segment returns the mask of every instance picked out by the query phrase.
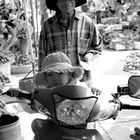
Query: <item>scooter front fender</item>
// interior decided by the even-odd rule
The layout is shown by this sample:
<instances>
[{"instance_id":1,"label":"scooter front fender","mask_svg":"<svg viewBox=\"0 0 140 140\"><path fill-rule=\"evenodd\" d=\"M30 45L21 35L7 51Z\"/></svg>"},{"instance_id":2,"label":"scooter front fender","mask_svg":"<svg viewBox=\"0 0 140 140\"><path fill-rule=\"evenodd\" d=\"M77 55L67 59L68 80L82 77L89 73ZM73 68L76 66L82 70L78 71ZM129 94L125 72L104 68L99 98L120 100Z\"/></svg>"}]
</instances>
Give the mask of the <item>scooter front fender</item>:
<instances>
[{"instance_id":1,"label":"scooter front fender","mask_svg":"<svg viewBox=\"0 0 140 140\"><path fill-rule=\"evenodd\" d=\"M59 126L58 125L53 123L49 121L48 120L48 124L46 125L38 131L35 135L34 140L104 140L102 136L97 130L93 129L85 129L81 128L79 129L78 127L78 129Z\"/></svg>"}]
</instances>

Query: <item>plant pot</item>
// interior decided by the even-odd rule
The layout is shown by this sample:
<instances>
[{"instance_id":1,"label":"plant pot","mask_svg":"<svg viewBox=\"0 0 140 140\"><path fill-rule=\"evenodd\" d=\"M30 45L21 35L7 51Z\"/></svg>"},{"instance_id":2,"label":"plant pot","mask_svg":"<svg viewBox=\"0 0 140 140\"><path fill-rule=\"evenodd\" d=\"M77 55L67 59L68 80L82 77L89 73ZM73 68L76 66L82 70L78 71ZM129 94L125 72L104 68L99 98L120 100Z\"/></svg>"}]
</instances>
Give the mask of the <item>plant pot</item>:
<instances>
[{"instance_id":1,"label":"plant pot","mask_svg":"<svg viewBox=\"0 0 140 140\"><path fill-rule=\"evenodd\" d=\"M9 63L1 64L0 65L0 71L2 74L9 75L11 74L11 69L10 65L12 65L8 62Z\"/></svg>"},{"instance_id":2,"label":"plant pot","mask_svg":"<svg viewBox=\"0 0 140 140\"><path fill-rule=\"evenodd\" d=\"M21 129L19 121L19 117L15 115L14 116L8 115L2 115L0 118L0 140L23 140L22 136L21 135Z\"/></svg>"},{"instance_id":3,"label":"plant pot","mask_svg":"<svg viewBox=\"0 0 140 140\"><path fill-rule=\"evenodd\" d=\"M136 41L134 43L134 49L136 50L140 50L140 42Z\"/></svg>"}]
</instances>

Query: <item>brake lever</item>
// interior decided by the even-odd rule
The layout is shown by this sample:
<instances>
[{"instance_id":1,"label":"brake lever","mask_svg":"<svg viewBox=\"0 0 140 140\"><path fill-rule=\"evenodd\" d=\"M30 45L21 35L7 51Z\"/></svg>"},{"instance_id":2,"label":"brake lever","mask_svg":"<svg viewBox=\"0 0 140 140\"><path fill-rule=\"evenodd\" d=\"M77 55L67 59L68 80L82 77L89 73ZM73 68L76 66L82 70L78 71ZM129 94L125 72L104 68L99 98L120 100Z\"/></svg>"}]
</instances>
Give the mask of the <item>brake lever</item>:
<instances>
[{"instance_id":1,"label":"brake lever","mask_svg":"<svg viewBox=\"0 0 140 140\"><path fill-rule=\"evenodd\" d=\"M31 101L29 100L22 99L24 100L20 99L22 100L17 100L9 101L5 104L7 105L8 104L17 103L21 103L31 105Z\"/></svg>"},{"instance_id":2,"label":"brake lever","mask_svg":"<svg viewBox=\"0 0 140 140\"><path fill-rule=\"evenodd\" d=\"M4 108L6 104L2 101L0 99L0 109L3 109Z\"/></svg>"},{"instance_id":3,"label":"brake lever","mask_svg":"<svg viewBox=\"0 0 140 140\"><path fill-rule=\"evenodd\" d=\"M119 99L119 97L122 95L119 93L113 93L111 94L113 98L114 99L110 100L108 101L111 102L118 103Z\"/></svg>"},{"instance_id":4,"label":"brake lever","mask_svg":"<svg viewBox=\"0 0 140 140\"><path fill-rule=\"evenodd\" d=\"M127 90L126 92L119 92L110 94L114 97L112 98L119 99L120 96L128 95L128 94Z\"/></svg>"},{"instance_id":5,"label":"brake lever","mask_svg":"<svg viewBox=\"0 0 140 140\"><path fill-rule=\"evenodd\" d=\"M2 101L0 101L0 116L2 116L2 114L8 114L12 116L14 116L14 114L9 112L5 109L6 103L5 103Z\"/></svg>"}]
</instances>

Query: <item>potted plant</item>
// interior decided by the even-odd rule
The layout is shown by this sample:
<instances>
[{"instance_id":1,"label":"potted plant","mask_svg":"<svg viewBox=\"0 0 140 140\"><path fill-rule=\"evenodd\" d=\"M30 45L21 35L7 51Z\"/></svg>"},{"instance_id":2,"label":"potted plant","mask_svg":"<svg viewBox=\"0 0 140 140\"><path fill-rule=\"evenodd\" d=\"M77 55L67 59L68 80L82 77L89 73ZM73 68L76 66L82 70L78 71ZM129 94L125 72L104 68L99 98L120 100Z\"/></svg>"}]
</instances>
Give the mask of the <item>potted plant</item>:
<instances>
[{"instance_id":1,"label":"potted plant","mask_svg":"<svg viewBox=\"0 0 140 140\"><path fill-rule=\"evenodd\" d=\"M140 24L136 24L133 28L132 31L134 43L134 49L138 49L139 51L140 47Z\"/></svg>"},{"instance_id":2,"label":"potted plant","mask_svg":"<svg viewBox=\"0 0 140 140\"><path fill-rule=\"evenodd\" d=\"M13 57L12 56L11 54L7 52L2 52L1 50L0 55L0 72L6 75L10 75L11 73L10 65L12 60L14 59L10 59Z\"/></svg>"},{"instance_id":3,"label":"potted plant","mask_svg":"<svg viewBox=\"0 0 140 140\"><path fill-rule=\"evenodd\" d=\"M15 55L15 59L13 63L11 63L11 73L14 74L22 74L27 73L32 70L32 67L31 58L25 55L20 53L16 53Z\"/></svg>"}]
</instances>

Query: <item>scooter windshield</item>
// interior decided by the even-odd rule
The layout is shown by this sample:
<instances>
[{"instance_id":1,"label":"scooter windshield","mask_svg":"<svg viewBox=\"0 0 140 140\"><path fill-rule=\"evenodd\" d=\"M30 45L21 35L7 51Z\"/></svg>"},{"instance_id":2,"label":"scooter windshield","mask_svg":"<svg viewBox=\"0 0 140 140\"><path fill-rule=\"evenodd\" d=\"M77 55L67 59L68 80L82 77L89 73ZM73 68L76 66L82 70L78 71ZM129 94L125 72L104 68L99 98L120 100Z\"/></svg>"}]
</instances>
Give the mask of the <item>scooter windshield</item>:
<instances>
[{"instance_id":1,"label":"scooter windshield","mask_svg":"<svg viewBox=\"0 0 140 140\"><path fill-rule=\"evenodd\" d=\"M51 116L51 113L49 111L42 103L35 99L34 102L33 106L34 106L35 109L39 112L44 115Z\"/></svg>"},{"instance_id":2,"label":"scooter windshield","mask_svg":"<svg viewBox=\"0 0 140 140\"><path fill-rule=\"evenodd\" d=\"M69 98L63 97L55 94L53 95L56 115L57 120L58 120L63 123L69 125L77 125L86 124L88 119L89 119L92 109L93 110L97 100L98 99L93 96L92 97L78 98L80 99L71 98L67 99Z\"/></svg>"}]
</instances>

